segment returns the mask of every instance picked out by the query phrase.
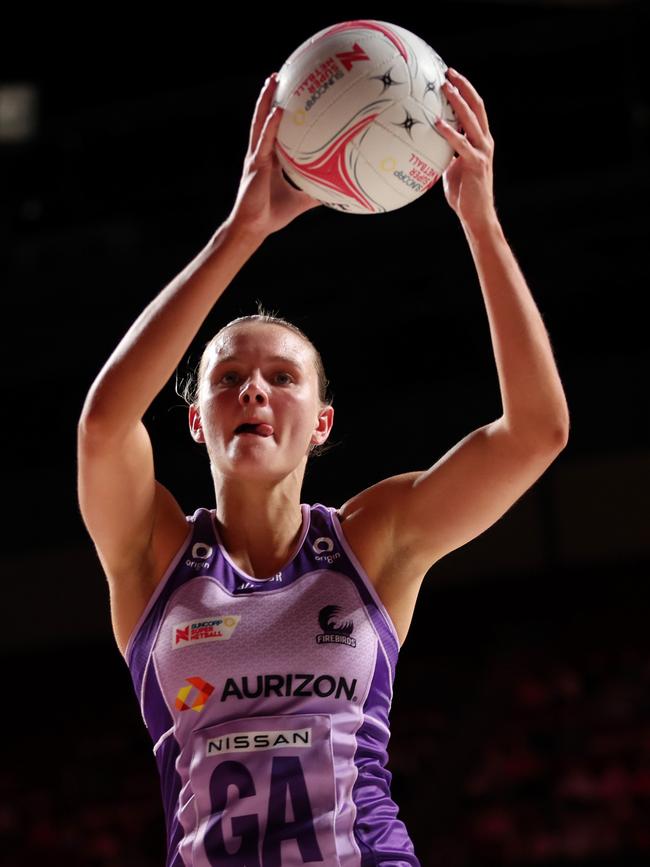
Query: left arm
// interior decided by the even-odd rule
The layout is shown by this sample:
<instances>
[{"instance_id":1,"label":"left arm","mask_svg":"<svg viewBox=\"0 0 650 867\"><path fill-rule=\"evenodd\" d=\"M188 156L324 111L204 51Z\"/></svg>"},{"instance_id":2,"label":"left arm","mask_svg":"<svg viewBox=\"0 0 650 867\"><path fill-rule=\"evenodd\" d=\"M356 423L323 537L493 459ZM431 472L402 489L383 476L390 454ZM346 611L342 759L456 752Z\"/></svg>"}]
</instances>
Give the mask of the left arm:
<instances>
[{"instance_id":1,"label":"left arm","mask_svg":"<svg viewBox=\"0 0 650 867\"><path fill-rule=\"evenodd\" d=\"M492 215L485 223L477 225L462 223L478 274L488 318L499 381L503 412L498 422L523 444L530 444L531 448L565 446L569 428L568 407L548 336L543 320L496 216Z\"/></svg>"},{"instance_id":2,"label":"left arm","mask_svg":"<svg viewBox=\"0 0 650 867\"><path fill-rule=\"evenodd\" d=\"M467 79L451 71L449 76L457 87L448 82L444 89L465 130L465 137L443 122L436 126L459 154L444 173L443 184L447 200L460 219L477 271L487 312L501 391L503 414L498 421L520 440L535 449L547 445L553 448L566 443L569 425L568 408L548 336L540 313L505 237L494 207L492 171L494 148L483 101Z\"/></svg>"},{"instance_id":3,"label":"left arm","mask_svg":"<svg viewBox=\"0 0 650 867\"><path fill-rule=\"evenodd\" d=\"M503 232L494 207L492 185L493 140L490 134L483 101L468 80L450 70L448 78L458 87L445 86L446 93L464 129L464 136L441 120L436 127L458 154L442 176L446 199L460 219L476 267L488 317L499 380L503 411L498 419L470 433L428 470L408 473L383 480L346 503L343 510L352 511L357 507L381 519L387 560L397 556L416 581L438 559L479 535L496 521L538 479L567 443L569 427L568 407L543 320Z\"/></svg>"}]
</instances>

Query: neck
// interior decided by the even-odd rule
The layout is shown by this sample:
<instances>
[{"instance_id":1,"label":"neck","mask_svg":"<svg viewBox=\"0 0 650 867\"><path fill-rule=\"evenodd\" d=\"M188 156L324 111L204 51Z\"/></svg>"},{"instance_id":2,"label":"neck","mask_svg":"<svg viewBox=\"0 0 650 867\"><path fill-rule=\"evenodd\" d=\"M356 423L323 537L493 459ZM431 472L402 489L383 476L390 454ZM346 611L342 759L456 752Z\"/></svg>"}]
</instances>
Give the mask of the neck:
<instances>
[{"instance_id":1,"label":"neck","mask_svg":"<svg viewBox=\"0 0 650 867\"><path fill-rule=\"evenodd\" d=\"M300 504L300 489L294 485L287 487L289 479L285 478L281 484L268 488L261 488L258 482L247 484L241 482L215 485L216 504L215 517L222 543L233 562L246 573L257 578L273 577L294 553L302 527L302 514Z\"/></svg>"}]
</instances>

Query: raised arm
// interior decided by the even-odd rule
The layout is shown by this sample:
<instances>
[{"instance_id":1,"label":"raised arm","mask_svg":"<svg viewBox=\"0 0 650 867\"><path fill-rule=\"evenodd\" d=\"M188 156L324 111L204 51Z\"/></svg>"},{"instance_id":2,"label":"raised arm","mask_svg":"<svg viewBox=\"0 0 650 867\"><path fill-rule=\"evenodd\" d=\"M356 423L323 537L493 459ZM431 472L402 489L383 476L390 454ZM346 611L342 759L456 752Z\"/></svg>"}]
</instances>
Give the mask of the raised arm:
<instances>
[{"instance_id":1,"label":"raised arm","mask_svg":"<svg viewBox=\"0 0 650 867\"><path fill-rule=\"evenodd\" d=\"M465 130L462 136L442 120L437 127L459 154L443 176L443 186L448 203L456 213L466 236L477 271L487 312L501 391L503 414L499 421L522 441L537 446L563 444L568 433L569 417L566 399L543 320L498 220L493 199L493 142L483 101L470 82L452 69L444 89Z\"/></svg>"},{"instance_id":2,"label":"raised arm","mask_svg":"<svg viewBox=\"0 0 650 867\"><path fill-rule=\"evenodd\" d=\"M477 271L489 323L502 400L502 415L468 434L428 469L412 471L382 480L343 505L343 514L367 512L369 526L380 525L383 531L376 547L382 549L378 559L387 566L384 593L400 611L401 604L414 605L413 587L417 587L427 571L439 558L469 542L490 527L531 487L565 447L569 432L569 414L565 395L543 320L498 220L493 200L492 175L494 145L482 99L467 79L450 69L445 91L464 129L463 135L441 120L436 127L458 154L443 175L444 196L461 221ZM393 580L399 568L401 579Z\"/></svg>"},{"instance_id":3,"label":"raised arm","mask_svg":"<svg viewBox=\"0 0 650 867\"><path fill-rule=\"evenodd\" d=\"M158 576L169 552L170 527L184 525L184 516L171 494L155 480L151 443L141 418L174 372L210 310L245 263L270 233L277 231L301 213L321 204L284 181L273 147L282 109L271 109L277 78L275 73L266 80L256 105L238 194L230 215L193 260L153 299L128 330L89 389L78 425L78 493L82 517L95 544L113 593L131 594Z\"/></svg>"},{"instance_id":4,"label":"raised arm","mask_svg":"<svg viewBox=\"0 0 650 867\"><path fill-rule=\"evenodd\" d=\"M271 108L277 80L274 73L266 82L256 105L244 167L236 202L229 216L194 259L169 283L138 317L108 360L93 384L86 399L81 420L84 428L97 427L118 437L138 422L171 376L211 309L241 268L269 234L283 227L298 215L320 203L294 188L283 179L273 146L282 111L279 107Z\"/></svg>"}]
</instances>

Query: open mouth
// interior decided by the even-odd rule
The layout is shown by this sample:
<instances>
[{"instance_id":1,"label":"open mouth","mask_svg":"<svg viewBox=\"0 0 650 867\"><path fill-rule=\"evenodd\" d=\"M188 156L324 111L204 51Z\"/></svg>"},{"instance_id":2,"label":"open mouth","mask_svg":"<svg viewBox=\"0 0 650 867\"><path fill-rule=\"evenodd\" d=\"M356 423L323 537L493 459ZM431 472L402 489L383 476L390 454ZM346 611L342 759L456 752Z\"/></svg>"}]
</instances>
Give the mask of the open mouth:
<instances>
[{"instance_id":1,"label":"open mouth","mask_svg":"<svg viewBox=\"0 0 650 867\"><path fill-rule=\"evenodd\" d=\"M273 433L273 429L270 425L262 423L244 423L235 428L235 434L251 434L263 437L268 437Z\"/></svg>"}]
</instances>

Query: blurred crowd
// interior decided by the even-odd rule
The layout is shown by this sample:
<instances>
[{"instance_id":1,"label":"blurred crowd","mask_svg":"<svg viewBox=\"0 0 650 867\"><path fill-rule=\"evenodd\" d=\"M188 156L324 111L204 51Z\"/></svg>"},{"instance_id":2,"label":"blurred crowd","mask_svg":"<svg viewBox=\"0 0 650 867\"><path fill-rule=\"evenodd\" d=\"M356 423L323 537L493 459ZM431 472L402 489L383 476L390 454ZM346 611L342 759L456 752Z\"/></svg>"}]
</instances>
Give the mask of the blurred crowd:
<instances>
[{"instance_id":1,"label":"blurred crowd","mask_svg":"<svg viewBox=\"0 0 650 867\"><path fill-rule=\"evenodd\" d=\"M551 865L580 864L602 867L650 864L650 644L645 634L620 633L605 628L601 631L575 629L557 641L551 629L543 641L503 647L484 663L484 678L468 706L452 697L447 706L461 710L459 722L445 715L445 702L431 712L400 710L399 740L394 739L390 765L413 836L420 845L419 857L427 867L479 867L486 865ZM424 775L431 782L428 794L412 787Z\"/></svg>"}]
</instances>

